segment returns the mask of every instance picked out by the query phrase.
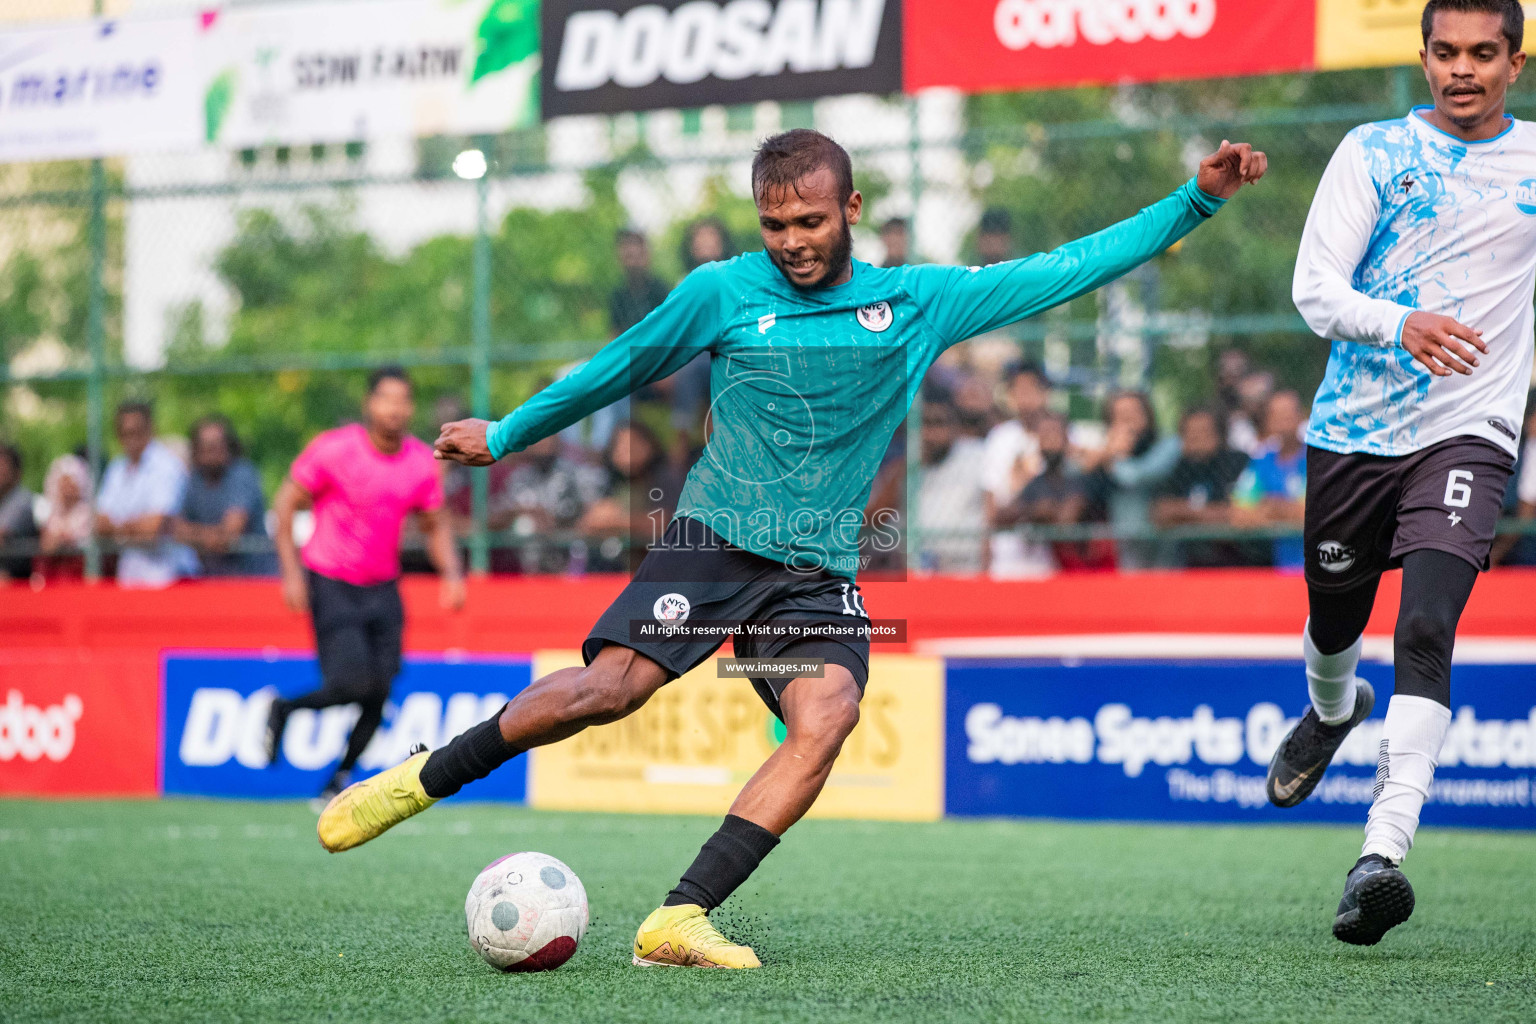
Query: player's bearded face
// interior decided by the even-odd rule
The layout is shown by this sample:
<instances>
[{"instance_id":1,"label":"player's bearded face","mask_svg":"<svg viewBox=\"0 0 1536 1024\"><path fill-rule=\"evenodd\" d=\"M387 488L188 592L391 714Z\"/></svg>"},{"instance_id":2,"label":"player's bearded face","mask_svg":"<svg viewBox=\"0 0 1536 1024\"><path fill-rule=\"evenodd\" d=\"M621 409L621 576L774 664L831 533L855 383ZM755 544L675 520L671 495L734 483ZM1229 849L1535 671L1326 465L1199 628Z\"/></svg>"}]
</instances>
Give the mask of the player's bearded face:
<instances>
[{"instance_id":1,"label":"player's bearded face","mask_svg":"<svg viewBox=\"0 0 1536 1024\"><path fill-rule=\"evenodd\" d=\"M786 279L797 288L812 289L832 286L847 280L852 250L851 226L858 221L863 199L856 190L845 202L839 197L834 177L829 170L821 169L801 179L792 187L768 187L758 197L760 227L766 252Z\"/></svg>"}]
</instances>

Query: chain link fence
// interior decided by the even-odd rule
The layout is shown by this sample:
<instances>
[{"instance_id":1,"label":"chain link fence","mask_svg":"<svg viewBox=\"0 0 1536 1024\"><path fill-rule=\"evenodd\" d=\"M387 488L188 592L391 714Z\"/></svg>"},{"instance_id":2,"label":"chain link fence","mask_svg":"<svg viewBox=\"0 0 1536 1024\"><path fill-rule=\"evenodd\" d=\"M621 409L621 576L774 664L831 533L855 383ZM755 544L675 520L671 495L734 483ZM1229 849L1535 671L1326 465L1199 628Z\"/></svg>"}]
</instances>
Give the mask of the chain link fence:
<instances>
[{"instance_id":1,"label":"chain link fence","mask_svg":"<svg viewBox=\"0 0 1536 1024\"><path fill-rule=\"evenodd\" d=\"M78 452L96 480L114 450L112 411L126 399L153 403L157 431L186 457L189 426L212 413L229 420L270 499L296 454L314 433L357 417L369 369L395 362L416 380L416 434L430 440L446 419L504 414L641 315L696 263L759 247L747 172L755 143L784 127L816 126L850 149L867 214L854 231L854 255L871 262L987 263L1049 249L1120 219L1177 187L1222 139L1247 140L1271 154L1271 176L1183 242L1123 280L1043 315L950 350L930 375L870 499L902 521L911 570L1024 576L1059 571L1168 566L1295 564L1300 508L1295 472L1256 481L1251 460L1278 446L1282 468L1328 355L1289 302L1294 255L1313 190L1335 145L1354 124L1400 115L1425 92L1417 74L1396 69L968 98L946 93L564 119L506 137L381 140L0 167L0 439L16 448L39 526L58 514L59 457ZM651 509L637 494L666 494L704 442L706 397L688 371L486 473L452 470L446 484L457 527L475 567L508 572L581 572L624 567ZM12 534L3 558L21 576L46 544ZM84 572L111 571L110 552L81 536ZM1519 560L1523 522L1512 499L1505 556ZM37 17L79 16L69 3L30 0ZM1112 469L1124 462L1146 470L1130 489ZM1512 97L1517 115L1536 110L1529 88ZM255 553L271 547L258 532L239 543Z\"/></svg>"}]
</instances>

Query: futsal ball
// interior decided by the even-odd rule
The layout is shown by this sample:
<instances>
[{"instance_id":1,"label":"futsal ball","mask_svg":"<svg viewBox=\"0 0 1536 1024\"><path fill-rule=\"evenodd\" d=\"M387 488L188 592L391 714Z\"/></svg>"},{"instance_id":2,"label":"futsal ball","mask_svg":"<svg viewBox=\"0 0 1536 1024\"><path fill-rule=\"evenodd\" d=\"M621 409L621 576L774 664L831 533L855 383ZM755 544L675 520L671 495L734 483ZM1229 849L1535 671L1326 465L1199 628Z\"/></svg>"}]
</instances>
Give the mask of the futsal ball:
<instances>
[{"instance_id":1,"label":"futsal ball","mask_svg":"<svg viewBox=\"0 0 1536 1024\"><path fill-rule=\"evenodd\" d=\"M465 908L469 941L476 952L492 966L507 973L552 970L572 957L588 925L588 904L584 886L572 870L560 860L542 853L524 852L507 855L488 865L475 880L467 896Z\"/></svg>"}]
</instances>

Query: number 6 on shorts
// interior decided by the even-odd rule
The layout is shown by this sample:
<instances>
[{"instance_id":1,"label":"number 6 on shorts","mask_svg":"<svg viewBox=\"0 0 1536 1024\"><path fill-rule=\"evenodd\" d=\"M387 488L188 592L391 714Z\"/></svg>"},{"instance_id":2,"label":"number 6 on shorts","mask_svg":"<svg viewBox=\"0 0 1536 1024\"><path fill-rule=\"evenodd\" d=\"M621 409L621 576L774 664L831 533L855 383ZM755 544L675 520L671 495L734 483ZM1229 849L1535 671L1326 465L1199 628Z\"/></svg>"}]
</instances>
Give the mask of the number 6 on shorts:
<instances>
[{"instance_id":1,"label":"number 6 on shorts","mask_svg":"<svg viewBox=\"0 0 1536 1024\"><path fill-rule=\"evenodd\" d=\"M1474 479L1474 473L1464 470L1451 470L1448 475L1447 484L1443 502L1447 507L1464 508L1470 506L1471 492L1469 485Z\"/></svg>"}]
</instances>

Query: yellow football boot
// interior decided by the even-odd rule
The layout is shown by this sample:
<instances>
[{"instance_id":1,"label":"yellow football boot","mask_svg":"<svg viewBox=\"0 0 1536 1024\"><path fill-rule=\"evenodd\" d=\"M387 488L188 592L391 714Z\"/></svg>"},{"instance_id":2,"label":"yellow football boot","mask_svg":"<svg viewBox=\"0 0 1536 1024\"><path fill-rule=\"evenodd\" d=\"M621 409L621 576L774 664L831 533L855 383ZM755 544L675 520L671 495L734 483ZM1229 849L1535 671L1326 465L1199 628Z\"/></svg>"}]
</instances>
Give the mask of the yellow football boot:
<instances>
[{"instance_id":1,"label":"yellow football boot","mask_svg":"<svg viewBox=\"0 0 1536 1024\"><path fill-rule=\"evenodd\" d=\"M736 969L757 968L762 964L750 947L732 944L712 925L701 905L662 906L653 912L641 925L636 935L632 963L637 966L675 966Z\"/></svg>"},{"instance_id":2,"label":"yellow football boot","mask_svg":"<svg viewBox=\"0 0 1536 1024\"><path fill-rule=\"evenodd\" d=\"M431 806L437 800L426 794L419 780L421 770L430 754L423 752L410 757L405 761L370 778L349 786L330 800L320 815L317 827L320 844L332 853L350 849L377 837L395 825Z\"/></svg>"}]
</instances>

